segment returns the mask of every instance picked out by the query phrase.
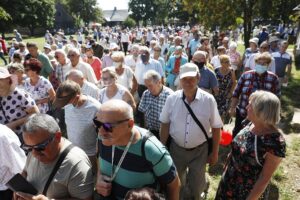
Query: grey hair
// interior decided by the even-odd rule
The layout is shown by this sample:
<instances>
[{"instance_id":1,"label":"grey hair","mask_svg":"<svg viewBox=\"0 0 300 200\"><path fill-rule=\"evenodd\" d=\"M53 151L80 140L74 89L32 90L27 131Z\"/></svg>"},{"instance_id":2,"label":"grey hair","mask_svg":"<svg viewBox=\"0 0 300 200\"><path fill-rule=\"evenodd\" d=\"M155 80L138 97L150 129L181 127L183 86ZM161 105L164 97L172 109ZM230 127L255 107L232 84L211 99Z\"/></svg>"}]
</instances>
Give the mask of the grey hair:
<instances>
[{"instance_id":1,"label":"grey hair","mask_svg":"<svg viewBox=\"0 0 300 200\"><path fill-rule=\"evenodd\" d=\"M56 52L54 53L59 53L63 55L65 59L67 56L64 50L62 49L58 49L54 51Z\"/></svg>"},{"instance_id":2,"label":"grey hair","mask_svg":"<svg viewBox=\"0 0 300 200\"><path fill-rule=\"evenodd\" d=\"M122 100L118 99L112 99L102 104L100 110L105 107L106 108L110 109L112 111L117 111L122 110L122 113L126 119L134 119L133 110L131 106L126 102Z\"/></svg>"},{"instance_id":3,"label":"grey hair","mask_svg":"<svg viewBox=\"0 0 300 200\"><path fill-rule=\"evenodd\" d=\"M82 71L75 69L74 70L70 70L66 75L67 80L70 76L75 76L79 78L84 78L84 76L82 72Z\"/></svg>"},{"instance_id":4,"label":"grey hair","mask_svg":"<svg viewBox=\"0 0 300 200\"><path fill-rule=\"evenodd\" d=\"M155 83L157 83L160 79L161 81L161 75L157 72L154 70L149 70L144 74L143 79L146 80L150 80Z\"/></svg>"},{"instance_id":5,"label":"grey hair","mask_svg":"<svg viewBox=\"0 0 300 200\"><path fill-rule=\"evenodd\" d=\"M261 91L256 91L252 93L249 99L251 102L252 107L254 112L254 115L261 121L269 125L274 126L279 122L280 118L280 112L281 104L279 98L274 94L270 92L259 90Z\"/></svg>"},{"instance_id":6,"label":"grey hair","mask_svg":"<svg viewBox=\"0 0 300 200\"><path fill-rule=\"evenodd\" d=\"M46 114L38 113L39 114L34 114L29 117L25 123L23 127L23 132L34 133L38 131L43 130L49 133L50 134L54 134L61 131L58 124L56 120L51 116Z\"/></svg>"},{"instance_id":7,"label":"grey hair","mask_svg":"<svg viewBox=\"0 0 300 200\"><path fill-rule=\"evenodd\" d=\"M194 54L193 56L200 54L201 55L205 57L206 59L207 53L204 51L197 50Z\"/></svg>"},{"instance_id":8,"label":"grey hair","mask_svg":"<svg viewBox=\"0 0 300 200\"><path fill-rule=\"evenodd\" d=\"M139 50L141 51L145 51L149 53L147 54L150 54L150 51L148 47L146 46L141 46Z\"/></svg>"},{"instance_id":9,"label":"grey hair","mask_svg":"<svg viewBox=\"0 0 300 200\"><path fill-rule=\"evenodd\" d=\"M140 45L136 44L132 45L131 49L135 49L139 50L140 49Z\"/></svg>"},{"instance_id":10,"label":"grey hair","mask_svg":"<svg viewBox=\"0 0 300 200\"><path fill-rule=\"evenodd\" d=\"M80 53L79 49L75 48L70 48L68 51L68 53L72 52L76 54L76 55L80 55Z\"/></svg>"}]
</instances>

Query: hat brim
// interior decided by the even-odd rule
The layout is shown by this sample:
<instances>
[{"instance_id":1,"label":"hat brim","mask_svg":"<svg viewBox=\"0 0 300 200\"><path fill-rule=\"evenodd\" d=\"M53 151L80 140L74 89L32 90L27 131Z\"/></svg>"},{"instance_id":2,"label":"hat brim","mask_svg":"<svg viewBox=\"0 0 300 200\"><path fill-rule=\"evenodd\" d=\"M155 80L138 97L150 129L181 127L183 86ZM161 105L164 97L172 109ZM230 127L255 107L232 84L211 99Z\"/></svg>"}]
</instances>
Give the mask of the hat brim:
<instances>
[{"instance_id":1,"label":"hat brim","mask_svg":"<svg viewBox=\"0 0 300 200\"><path fill-rule=\"evenodd\" d=\"M193 71L191 72L186 72L182 74L179 75L179 78L182 79L186 77L193 77L197 76L197 73L199 72Z\"/></svg>"},{"instance_id":2,"label":"hat brim","mask_svg":"<svg viewBox=\"0 0 300 200\"><path fill-rule=\"evenodd\" d=\"M73 97L74 96L68 96L64 97L56 97L53 103L54 108L62 108L68 104Z\"/></svg>"}]
</instances>

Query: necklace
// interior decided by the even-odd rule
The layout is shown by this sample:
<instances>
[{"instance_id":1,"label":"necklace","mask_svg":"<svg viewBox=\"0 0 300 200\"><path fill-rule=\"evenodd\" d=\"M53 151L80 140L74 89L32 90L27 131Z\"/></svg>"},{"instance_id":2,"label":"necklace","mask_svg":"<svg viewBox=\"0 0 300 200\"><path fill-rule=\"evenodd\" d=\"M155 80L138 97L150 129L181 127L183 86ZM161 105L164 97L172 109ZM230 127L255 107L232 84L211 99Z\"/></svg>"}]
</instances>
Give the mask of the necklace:
<instances>
[{"instance_id":1,"label":"necklace","mask_svg":"<svg viewBox=\"0 0 300 200\"><path fill-rule=\"evenodd\" d=\"M112 146L112 157L111 164L112 168L111 173L111 177L109 181L112 182L116 176L125 157L131 145L135 134L133 132L132 134L129 141L126 146L120 159L114 171L114 159L115 149L115 145Z\"/></svg>"}]
</instances>

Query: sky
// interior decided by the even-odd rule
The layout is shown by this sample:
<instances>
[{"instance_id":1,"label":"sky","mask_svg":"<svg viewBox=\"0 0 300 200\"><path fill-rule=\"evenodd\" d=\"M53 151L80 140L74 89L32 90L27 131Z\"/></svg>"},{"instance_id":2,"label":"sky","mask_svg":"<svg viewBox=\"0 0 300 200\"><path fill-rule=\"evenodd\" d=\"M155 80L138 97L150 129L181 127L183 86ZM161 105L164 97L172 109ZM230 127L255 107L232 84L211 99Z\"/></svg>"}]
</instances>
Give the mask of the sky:
<instances>
[{"instance_id":1,"label":"sky","mask_svg":"<svg viewBox=\"0 0 300 200\"><path fill-rule=\"evenodd\" d=\"M99 6L102 10L113 10L115 6L116 7L118 8L116 9L128 9L128 4L129 0L97 0L97 2Z\"/></svg>"}]
</instances>

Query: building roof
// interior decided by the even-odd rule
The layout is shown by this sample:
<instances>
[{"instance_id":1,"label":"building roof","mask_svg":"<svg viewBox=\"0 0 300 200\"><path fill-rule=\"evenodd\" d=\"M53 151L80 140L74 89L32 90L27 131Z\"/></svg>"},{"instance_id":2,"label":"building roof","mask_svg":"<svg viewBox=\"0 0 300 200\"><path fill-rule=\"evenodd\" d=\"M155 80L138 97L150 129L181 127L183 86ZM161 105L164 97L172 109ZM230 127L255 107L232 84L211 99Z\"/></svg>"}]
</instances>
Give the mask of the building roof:
<instances>
[{"instance_id":1,"label":"building roof","mask_svg":"<svg viewBox=\"0 0 300 200\"><path fill-rule=\"evenodd\" d=\"M121 22L126 21L124 20L128 17L129 13L127 9L123 9L117 10L116 8L113 10L103 10L103 14L104 18L107 22Z\"/></svg>"}]
</instances>

